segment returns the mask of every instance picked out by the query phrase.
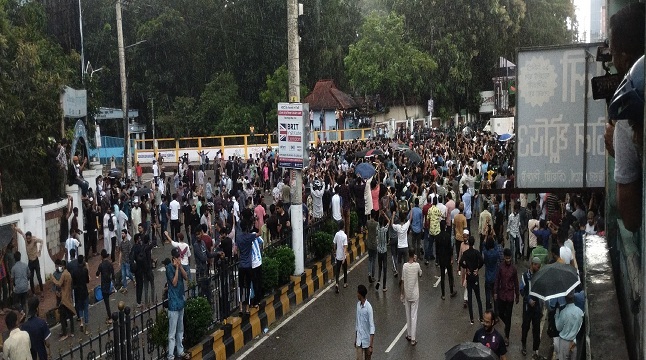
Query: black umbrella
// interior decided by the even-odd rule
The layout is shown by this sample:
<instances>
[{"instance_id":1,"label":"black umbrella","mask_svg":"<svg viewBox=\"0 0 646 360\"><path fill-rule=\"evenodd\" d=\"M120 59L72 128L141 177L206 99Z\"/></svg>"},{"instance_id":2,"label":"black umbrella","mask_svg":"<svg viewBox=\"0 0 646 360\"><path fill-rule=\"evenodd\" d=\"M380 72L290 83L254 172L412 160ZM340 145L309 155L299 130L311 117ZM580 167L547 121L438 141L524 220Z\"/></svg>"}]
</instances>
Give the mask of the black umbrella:
<instances>
[{"instance_id":1,"label":"black umbrella","mask_svg":"<svg viewBox=\"0 0 646 360\"><path fill-rule=\"evenodd\" d=\"M108 177L115 178L120 178L121 176L122 175L120 170L116 168L111 168L108 173Z\"/></svg>"},{"instance_id":2,"label":"black umbrella","mask_svg":"<svg viewBox=\"0 0 646 360\"><path fill-rule=\"evenodd\" d=\"M404 154L408 159L410 163L415 164L421 162L421 160L422 160L420 155L414 151L410 149L408 149L404 151Z\"/></svg>"},{"instance_id":3,"label":"black umbrella","mask_svg":"<svg viewBox=\"0 0 646 360\"><path fill-rule=\"evenodd\" d=\"M445 354L445 360L478 360L482 359L491 360L497 360L498 356L489 348L478 342L465 342L455 346L449 350Z\"/></svg>"},{"instance_id":4,"label":"black umbrella","mask_svg":"<svg viewBox=\"0 0 646 360\"><path fill-rule=\"evenodd\" d=\"M152 191L152 190L146 187L144 187L138 190L134 193L134 196L142 197L151 193Z\"/></svg>"},{"instance_id":5,"label":"black umbrella","mask_svg":"<svg viewBox=\"0 0 646 360\"><path fill-rule=\"evenodd\" d=\"M543 267L533 275L530 284L530 294L545 301L555 298L566 296L576 288L580 283L580 281L577 269L568 264L558 263L554 263Z\"/></svg>"}]
</instances>

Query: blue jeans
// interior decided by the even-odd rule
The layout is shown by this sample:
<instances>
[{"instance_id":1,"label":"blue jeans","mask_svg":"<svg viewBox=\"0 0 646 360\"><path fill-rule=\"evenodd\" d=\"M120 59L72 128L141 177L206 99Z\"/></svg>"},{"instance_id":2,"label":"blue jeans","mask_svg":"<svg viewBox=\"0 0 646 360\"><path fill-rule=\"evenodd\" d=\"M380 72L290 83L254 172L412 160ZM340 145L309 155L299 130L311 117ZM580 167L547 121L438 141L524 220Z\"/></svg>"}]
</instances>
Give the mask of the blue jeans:
<instances>
[{"instance_id":1,"label":"blue jeans","mask_svg":"<svg viewBox=\"0 0 646 360\"><path fill-rule=\"evenodd\" d=\"M369 261L368 270L368 274L370 277L374 277L374 271L376 262L377 254L377 250L368 250Z\"/></svg>"},{"instance_id":2,"label":"blue jeans","mask_svg":"<svg viewBox=\"0 0 646 360\"><path fill-rule=\"evenodd\" d=\"M168 343L168 360L175 360L175 348L177 348L177 355L181 357L184 353L184 348L182 344L184 329L183 319L184 315L184 309L176 311L168 311L169 322Z\"/></svg>"},{"instance_id":3,"label":"blue jeans","mask_svg":"<svg viewBox=\"0 0 646 360\"><path fill-rule=\"evenodd\" d=\"M130 270L130 265L127 261L121 264L122 285L124 289L125 288L127 287L127 279L130 278L133 282L135 281L134 276Z\"/></svg>"},{"instance_id":4,"label":"blue jeans","mask_svg":"<svg viewBox=\"0 0 646 360\"><path fill-rule=\"evenodd\" d=\"M187 283L191 281L191 278L190 265L182 265L182 266L185 271L187 275L187 281L184 283Z\"/></svg>"},{"instance_id":5,"label":"blue jeans","mask_svg":"<svg viewBox=\"0 0 646 360\"><path fill-rule=\"evenodd\" d=\"M78 303L76 308L78 317L80 318L80 313L83 313L83 320L86 325L89 323L89 301L87 298L85 301L79 304Z\"/></svg>"}]
</instances>

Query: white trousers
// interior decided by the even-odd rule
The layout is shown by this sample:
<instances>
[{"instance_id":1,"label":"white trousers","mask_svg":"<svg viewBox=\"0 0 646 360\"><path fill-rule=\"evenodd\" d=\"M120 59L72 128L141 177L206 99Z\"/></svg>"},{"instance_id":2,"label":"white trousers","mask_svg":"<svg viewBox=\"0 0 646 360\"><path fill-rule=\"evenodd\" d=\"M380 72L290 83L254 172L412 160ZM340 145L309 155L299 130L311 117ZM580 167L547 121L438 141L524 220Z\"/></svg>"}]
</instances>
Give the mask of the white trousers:
<instances>
[{"instance_id":1,"label":"white trousers","mask_svg":"<svg viewBox=\"0 0 646 360\"><path fill-rule=\"evenodd\" d=\"M406 313L407 333L409 337L410 335L411 340L416 340L416 329L417 317L418 307L419 301L406 301L404 302Z\"/></svg>"}]
</instances>

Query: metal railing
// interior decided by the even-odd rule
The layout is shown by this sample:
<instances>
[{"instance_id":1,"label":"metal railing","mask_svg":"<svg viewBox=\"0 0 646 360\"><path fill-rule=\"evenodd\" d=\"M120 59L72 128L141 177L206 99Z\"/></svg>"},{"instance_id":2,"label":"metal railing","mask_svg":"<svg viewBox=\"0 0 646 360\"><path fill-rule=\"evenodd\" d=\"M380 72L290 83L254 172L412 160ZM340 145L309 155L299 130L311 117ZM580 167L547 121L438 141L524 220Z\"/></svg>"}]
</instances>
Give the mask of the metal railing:
<instances>
[{"instance_id":1,"label":"metal railing","mask_svg":"<svg viewBox=\"0 0 646 360\"><path fill-rule=\"evenodd\" d=\"M133 310L120 302L119 311L112 314L113 326L92 336L86 340L52 358L62 360L66 359L83 360L105 359L110 360L129 360L162 359L167 357L167 344L159 346L153 342L153 329L159 314L165 311L168 303L166 298L151 307L141 311ZM238 296L238 263L219 265L215 263L209 268L208 275L189 282L184 296L188 299L198 296L205 296L211 305L213 317L206 333L210 333L222 325L223 321L239 307L240 303Z\"/></svg>"}]
</instances>

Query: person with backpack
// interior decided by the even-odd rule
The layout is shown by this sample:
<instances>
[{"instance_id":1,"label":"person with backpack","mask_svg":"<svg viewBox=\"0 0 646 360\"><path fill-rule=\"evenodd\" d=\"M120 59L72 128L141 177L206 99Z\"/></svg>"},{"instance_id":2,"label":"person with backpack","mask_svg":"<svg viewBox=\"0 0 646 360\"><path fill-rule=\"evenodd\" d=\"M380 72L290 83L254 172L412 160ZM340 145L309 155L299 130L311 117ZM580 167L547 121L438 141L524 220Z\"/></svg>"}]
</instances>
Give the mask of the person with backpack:
<instances>
[{"instance_id":1,"label":"person with backpack","mask_svg":"<svg viewBox=\"0 0 646 360\"><path fill-rule=\"evenodd\" d=\"M106 310L107 316L106 324L112 324L110 304L110 299L112 282L114 278L114 270L112 264L108 259L109 255L104 248L101 253L102 261L97 270L96 275L97 278L101 277L101 292Z\"/></svg>"}]
</instances>

